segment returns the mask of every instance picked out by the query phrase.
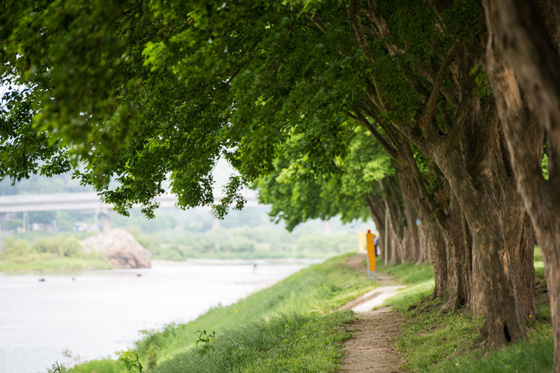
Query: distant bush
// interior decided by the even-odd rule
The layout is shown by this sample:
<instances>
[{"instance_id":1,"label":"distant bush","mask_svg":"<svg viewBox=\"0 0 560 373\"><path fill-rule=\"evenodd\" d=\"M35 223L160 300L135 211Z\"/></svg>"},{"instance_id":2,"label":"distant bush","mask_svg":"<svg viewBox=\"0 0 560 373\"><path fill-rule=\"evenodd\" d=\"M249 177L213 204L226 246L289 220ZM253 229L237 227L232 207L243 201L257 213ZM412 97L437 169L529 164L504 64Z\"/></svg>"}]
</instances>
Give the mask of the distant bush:
<instances>
[{"instance_id":1,"label":"distant bush","mask_svg":"<svg viewBox=\"0 0 560 373\"><path fill-rule=\"evenodd\" d=\"M4 249L0 254L0 271L27 271L34 270L43 271L97 269L106 269L113 268L103 253L97 252L88 252L84 251L77 237L69 236L52 236L37 239L31 246L26 240L22 239L17 240L12 237L5 237L3 245Z\"/></svg>"},{"instance_id":2,"label":"distant bush","mask_svg":"<svg viewBox=\"0 0 560 373\"><path fill-rule=\"evenodd\" d=\"M0 254L0 258L7 259L38 258L45 257L54 258L58 257L73 258L94 258L98 259L103 256L98 253L89 253L85 252L78 238L70 236L52 236L48 237L43 237L36 240L30 245L25 239L16 239L12 237L5 237L3 243L3 250Z\"/></svg>"},{"instance_id":3,"label":"distant bush","mask_svg":"<svg viewBox=\"0 0 560 373\"><path fill-rule=\"evenodd\" d=\"M300 238L296 245L296 252L317 252L324 251L332 253L340 253L355 250L357 249L357 244L355 239L347 237L348 235L341 236L327 235L307 235Z\"/></svg>"},{"instance_id":4,"label":"distant bush","mask_svg":"<svg viewBox=\"0 0 560 373\"><path fill-rule=\"evenodd\" d=\"M39 253L49 253L54 254L60 256L69 257L73 257L78 256L83 253L83 249L81 244L79 240L73 237L60 236L56 237L43 238L38 240L31 247L34 252Z\"/></svg>"},{"instance_id":5,"label":"distant bush","mask_svg":"<svg viewBox=\"0 0 560 373\"><path fill-rule=\"evenodd\" d=\"M3 244L3 250L1 253L2 257L9 258L24 256L30 254L31 250L28 244L25 240L17 240L11 237L5 237Z\"/></svg>"}]
</instances>

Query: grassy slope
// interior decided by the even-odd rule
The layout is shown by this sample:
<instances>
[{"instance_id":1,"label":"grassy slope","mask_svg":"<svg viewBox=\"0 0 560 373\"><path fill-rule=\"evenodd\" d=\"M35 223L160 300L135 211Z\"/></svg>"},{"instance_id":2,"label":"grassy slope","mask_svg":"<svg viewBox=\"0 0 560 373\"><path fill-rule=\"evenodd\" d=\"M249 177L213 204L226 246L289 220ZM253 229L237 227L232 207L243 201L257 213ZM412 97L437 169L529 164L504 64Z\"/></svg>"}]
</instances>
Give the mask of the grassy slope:
<instances>
[{"instance_id":1,"label":"grassy slope","mask_svg":"<svg viewBox=\"0 0 560 373\"><path fill-rule=\"evenodd\" d=\"M373 288L373 283L342 264L349 255L343 255L301 271L269 288L260 291L230 306L214 308L195 320L185 324L170 325L162 331L149 333L138 343L135 352L139 353L141 365L158 372L182 372L186 371L217 372L236 370L240 372L271 371L304 371L327 372L336 370L342 359L341 342L351 336L341 326L353 318L351 313L329 312L350 300ZM118 372L123 370L123 365L106 360L98 360L74 367L70 372ZM198 330L206 330L208 334L216 331L216 338L206 343L208 353L199 353L203 344L196 346ZM121 360L129 360L130 354L125 354ZM154 367L156 361L159 365Z\"/></svg>"},{"instance_id":2,"label":"grassy slope","mask_svg":"<svg viewBox=\"0 0 560 373\"><path fill-rule=\"evenodd\" d=\"M190 323L169 326L160 332L150 333L138 343L132 355L124 355L120 363L110 360L97 360L75 367L71 372L127 372L122 361L138 352L144 367L151 367L150 372L214 372L227 371L244 372L309 371L322 372L335 371L341 360L341 342L350 337L341 326L353 318L350 313L328 312L371 288L371 284L341 264L346 257L338 257L298 273L272 287L259 292L231 306L213 309ZM385 267L379 263L378 271L391 273L410 286L388 301L397 311L404 314L403 334L397 338L397 347L405 353L406 362L404 368L409 371L462 372L552 372L553 350L550 321L550 313L546 299L542 258L538 249L535 254L535 273L537 281L537 311L534 321L527 325L529 341L488 353L480 336L483 320L474 318L466 309L456 313L441 313L438 301L421 301L431 293L433 288L433 275L430 266L409 264ZM217 338L197 344L196 330L216 331Z\"/></svg>"},{"instance_id":3,"label":"grassy slope","mask_svg":"<svg viewBox=\"0 0 560 373\"><path fill-rule=\"evenodd\" d=\"M535 273L537 285L537 310L534 321L527 325L528 342L519 343L496 351L487 352L480 332L483 326L483 319L476 319L465 309L457 313L442 313L439 308L441 304L437 301L417 303L431 293L434 284L431 269L427 266L414 266L410 264L386 268L382 264L378 270L392 273L410 286L388 302L398 311L405 315L405 322L402 335L397 339L397 347L404 352L407 360L404 368L410 371L461 372L552 372L553 360L553 347L551 329L550 309L547 300L542 257L538 248L535 253Z\"/></svg>"}]
</instances>

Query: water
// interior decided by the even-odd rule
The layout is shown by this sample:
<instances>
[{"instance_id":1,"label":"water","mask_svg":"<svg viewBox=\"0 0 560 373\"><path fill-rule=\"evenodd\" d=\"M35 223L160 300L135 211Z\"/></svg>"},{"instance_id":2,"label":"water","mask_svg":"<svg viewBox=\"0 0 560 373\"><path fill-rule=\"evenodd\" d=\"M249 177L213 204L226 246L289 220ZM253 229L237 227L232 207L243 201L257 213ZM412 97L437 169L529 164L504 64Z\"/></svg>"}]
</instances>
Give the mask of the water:
<instances>
[{"instance_id":1,"label":"water","mask_svg":"<svg viewBox=\"0 0 560 373\"><path fill-rule=\"evenodd\" d=\"M0 372L7 373L45 372L55 361L67 363L71 361L63 352L68 351L84 360L109 356L114 357L115 352L133 346L133 342L141 336L140 330L159 328L172 322L185 322L193 319L217 304L230 304L295 272L309 264L305 262L277 264L261 263L254 271L252 262L241 264L204 264L154 265L152 269L131 270L89 271L61 274L40 274L10 275L0 274ZM38 280L45 277L44 283Z\"/></svg>"}]
</instances>

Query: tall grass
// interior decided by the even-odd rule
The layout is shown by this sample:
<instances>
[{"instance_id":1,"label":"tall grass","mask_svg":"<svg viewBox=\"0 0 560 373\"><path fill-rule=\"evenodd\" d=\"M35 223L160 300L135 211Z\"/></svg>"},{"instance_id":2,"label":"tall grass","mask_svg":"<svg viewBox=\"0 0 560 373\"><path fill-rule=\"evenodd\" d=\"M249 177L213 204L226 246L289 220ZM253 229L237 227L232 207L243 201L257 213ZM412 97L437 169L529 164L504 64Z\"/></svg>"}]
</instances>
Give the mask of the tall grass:
<instances>
[{"instance_id":1,"label":"tall grass","mask_svg":"<svg viewBox=\"0 0 560 373\"><path fill-rule=\"evenodd\" d=\"M217 338L211 349L204 354L195 348L179 354L150 371L163 373L176 372L196 372L205 373L234 371L239 372L335 372L342 360L341 343L351 336L344 331L343 324L354 318L349 311L344 313L334 313L324 316L298 314L290 315L279 315L267 320L261 320L227 332Z\"/></svg>"}]
</instances>

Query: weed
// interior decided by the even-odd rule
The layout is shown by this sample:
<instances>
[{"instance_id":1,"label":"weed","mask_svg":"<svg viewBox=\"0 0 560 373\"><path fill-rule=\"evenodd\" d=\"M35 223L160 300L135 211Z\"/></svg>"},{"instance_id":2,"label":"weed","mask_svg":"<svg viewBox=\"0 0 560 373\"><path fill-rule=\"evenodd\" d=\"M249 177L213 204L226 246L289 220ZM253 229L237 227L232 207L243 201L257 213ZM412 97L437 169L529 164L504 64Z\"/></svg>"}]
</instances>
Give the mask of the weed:
<instances>
[{"instance_id":1,"label":"weed","mask_svg":"<svg viewBox=\"0 0 560 373\"><path fill-rule=\"evenodd\" d=\"M125 351L120 351L118 361L124 364L129 373L143 373L143 367L140 362L138 354L136 352L129 350Z\"/></svg>"},{"instance_id":2,"label":"weed","mask_svg":"<svg viewBox=\"0 0 560 373\"><path fill-rule=\"evenodd\" d=\"M199 329L195 334L199 333L198 334L198 340L196 341L196 345L199 354L205 354L209 352L214 349L213 343L216 338L216 334L214 330L211 334L207 334L206 330L200 331Z\"/></svg>"},{"instance_id":3,"label":"weed","mask_svg":"<svg viewBox=\"0 0 560 373\"><path fill-rule=\"evenodd\" d=\"M156 366L159 348L157 345L152 342L149 347L146 353L146 364L148 369L150 369Z\"/></svg>"},{"instance_id":4,"label":"weed","mask_svg":"<svg viewBox=\"0 0 560 373\"><path fill-rule=\"evenodd\" d=\"M66 370L63 365L60 365L57 360L52 366L50 373L62 373L66 372Z\"/></svg>"}]
</instances>

